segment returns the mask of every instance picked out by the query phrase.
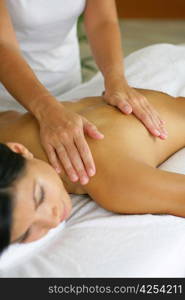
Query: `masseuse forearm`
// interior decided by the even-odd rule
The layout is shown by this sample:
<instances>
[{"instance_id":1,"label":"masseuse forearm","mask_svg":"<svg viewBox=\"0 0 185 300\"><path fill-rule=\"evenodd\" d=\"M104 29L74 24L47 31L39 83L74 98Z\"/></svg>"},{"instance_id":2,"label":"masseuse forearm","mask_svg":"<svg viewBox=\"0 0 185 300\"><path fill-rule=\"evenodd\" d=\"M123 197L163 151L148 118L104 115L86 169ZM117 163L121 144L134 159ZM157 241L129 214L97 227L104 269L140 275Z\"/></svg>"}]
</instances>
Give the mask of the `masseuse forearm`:
<instances>
[{"instance_id":1,"label":"masseuse forearm","mask_svg":"<svg viewBox=\"0 0 185 300\"><path fill-rule=\"evenodd\" d=\"M105 82L109 82L119 78L124 78L123 52L121 44L121 38L120 33L119 26L117 22L105 22L98 25L94 28L90 28L86 27L86 30L94 57L98 66L103 74L105 79Z\"/></svg>"},{"instance_id":2,"label":"masseuse forearm","mask_svg":"<svg viewBox=\"0 0 185 300\"><path fill-rule=\"evenodd\" d=\"M32 70L26 62L22 56L20 51L15 47L3 44L0 44L0 81L14 98L29 111L37 117L39 114L47 104L54 102L54 99L47 89L41 84L37 78Z\"/></svg>"}]
</instances>

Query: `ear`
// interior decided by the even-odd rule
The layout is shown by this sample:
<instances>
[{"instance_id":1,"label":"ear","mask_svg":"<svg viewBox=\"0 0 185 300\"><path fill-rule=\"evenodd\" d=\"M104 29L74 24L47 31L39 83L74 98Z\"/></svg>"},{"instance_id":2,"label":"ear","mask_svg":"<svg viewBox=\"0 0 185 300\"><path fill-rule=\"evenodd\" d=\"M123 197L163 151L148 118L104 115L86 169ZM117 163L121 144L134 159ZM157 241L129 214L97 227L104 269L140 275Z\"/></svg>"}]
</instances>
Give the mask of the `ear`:
<instances>
[{"instance_id":1,"label":"ear","mask_svg":"<svg viewBox=\"0 0 185 300\"><path fill-rule=\"evenodd\" d=\"M7 142L6 145L13 151L20 154L27 159L32 159L34 157L32 153L23 145L19 143L11 142Z\"/></svg>"}]
</instances>

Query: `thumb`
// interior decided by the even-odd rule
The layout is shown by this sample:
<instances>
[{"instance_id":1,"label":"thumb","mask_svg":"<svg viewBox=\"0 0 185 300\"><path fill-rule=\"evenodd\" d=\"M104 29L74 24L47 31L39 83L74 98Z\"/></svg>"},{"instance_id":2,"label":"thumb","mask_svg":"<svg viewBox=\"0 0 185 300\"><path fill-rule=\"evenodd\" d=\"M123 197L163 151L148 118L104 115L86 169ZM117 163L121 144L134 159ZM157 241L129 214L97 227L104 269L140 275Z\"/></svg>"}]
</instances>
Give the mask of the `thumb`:
<instances>
[{"instance_id":1,"label":"thumb","mask_svg":"<svg viewBox=\"0 0 185 300\"><path fill-rule=\"evenodd\" d=\"M84 132L91 137L95 139L103 139L104 137L104 135L99 131L95 125L88 121L84 118L83 117L83 122Z\"/></svg>"}]
</instances>

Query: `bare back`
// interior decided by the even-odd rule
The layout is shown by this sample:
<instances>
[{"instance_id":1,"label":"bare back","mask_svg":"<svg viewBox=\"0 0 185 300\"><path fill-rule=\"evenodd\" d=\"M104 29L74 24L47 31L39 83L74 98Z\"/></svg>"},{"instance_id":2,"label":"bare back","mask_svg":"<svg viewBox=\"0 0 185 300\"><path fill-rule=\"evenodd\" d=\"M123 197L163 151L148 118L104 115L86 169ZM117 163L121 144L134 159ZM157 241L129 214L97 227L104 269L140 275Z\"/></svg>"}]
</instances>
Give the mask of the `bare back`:
<instances>
[{"instance_id":1,"label":"bare back","mask_svg":"<svg viewBox=\"0 0 185 300\"><path fill-rule=\"evenodd\" d=\"M138 175L135 169L137 167L132 162L141 162L152 167L156 167L174 153L185 145L184 133L185 131L185 98L173 98L163 93L147 90L139 90L156 109L166 122L166 127L170 136L165 140L161 140L152 136L138 119L132 114L127 116L121 113L118 109L106 104L101 97L97 97L85 98L75 103L69 102L62 102L67 108L84 116L89 120L94 123L105 136L103 140L99 141L86 137L95 161L97 172L87 185L83 186L77 183L71 183L63 173L61 176L66 188L69 193L76 193L81 194L85 193L89 194L95 199L103 193L103 197L110 196L110 188L113 195L117 195L123 187L123 179L127 174L128 170L133 169L137 177ZM0 114L0 142L5 142L9 141L23 143L37 158L48 161L40 142L38 123L30 113L22 114L14 112L4 112Z\"/></svg>"}]
</instances>

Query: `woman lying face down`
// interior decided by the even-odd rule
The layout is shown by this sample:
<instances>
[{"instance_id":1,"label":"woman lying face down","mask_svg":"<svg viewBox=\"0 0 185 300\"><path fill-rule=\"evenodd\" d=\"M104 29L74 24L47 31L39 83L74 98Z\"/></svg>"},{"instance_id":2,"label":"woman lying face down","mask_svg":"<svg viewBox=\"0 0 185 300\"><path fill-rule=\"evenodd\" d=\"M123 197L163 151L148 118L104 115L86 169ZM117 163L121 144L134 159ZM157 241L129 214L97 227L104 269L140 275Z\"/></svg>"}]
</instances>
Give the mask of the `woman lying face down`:
<instances>
[{"instance_id":1,"label":"woman lying face down","mask_svg":"<svg viewBox=\"0 0 185 300\"><path fill-rule=\"evenodd\" d=\"M163 171L156 168L171 155L185 146L185 97L174 98L158 91L139 90L158 111L166 121L166 125L169 135L166 140L161 140L152 136L134 115L122 115L118 109L106 104L101 97L95 97L85 98L75 103L63 102L67 109L78 113L84 116L98 127L104 135L104 139L99 141L91 139L87 136L86 138L92 152L96 167L96 175L86 184L69 181L64 168L60 175L51 167L40 143L39 128L36 120L30 113L22 114L13 111L9 111L0 113L0 236L0 247L1 251L12 242L30 242L38 239L45 235L49 230L68 218L71 212L71 202L69 194L87 194L102 207L113 212L123 214L143 214L147 213L162 214L169 214L185 217L185 175Z\"/></svg>"}]
</instances>

